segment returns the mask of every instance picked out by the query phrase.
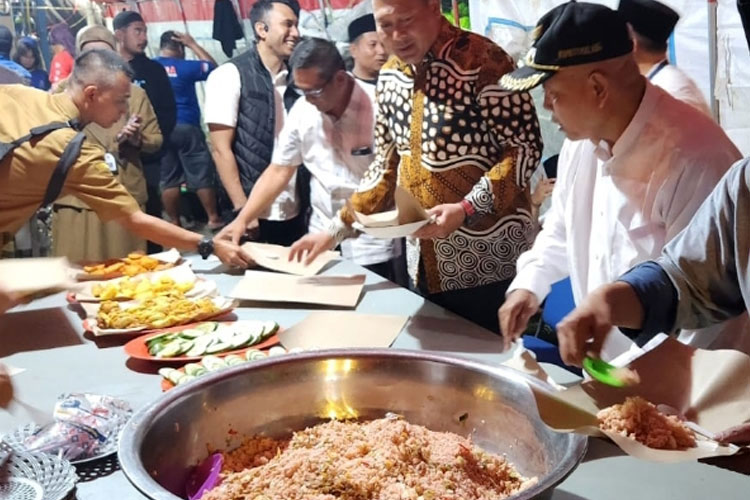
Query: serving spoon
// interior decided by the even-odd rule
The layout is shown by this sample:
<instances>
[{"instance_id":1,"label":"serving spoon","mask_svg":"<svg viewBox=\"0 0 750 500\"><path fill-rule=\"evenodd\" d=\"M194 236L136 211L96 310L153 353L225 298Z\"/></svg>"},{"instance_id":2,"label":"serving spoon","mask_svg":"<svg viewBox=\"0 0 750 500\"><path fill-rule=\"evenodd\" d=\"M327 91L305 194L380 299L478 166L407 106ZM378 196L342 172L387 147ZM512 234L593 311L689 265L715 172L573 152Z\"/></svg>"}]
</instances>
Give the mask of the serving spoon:
<instances>
[{"instance_id":1,"label":"serving spoon","mask_svg":"<svg viewBox=\"0 0 750 500\"><path fill-rule=\"evenodd\" d=\"M624 368L616 367L600 359L589 357L585 357L582 364L583 368L591 377L600 382L610 386L620 388L633 385L640 383L640 379L637 373L628 368Z\"/></svg>"}]
</instances>

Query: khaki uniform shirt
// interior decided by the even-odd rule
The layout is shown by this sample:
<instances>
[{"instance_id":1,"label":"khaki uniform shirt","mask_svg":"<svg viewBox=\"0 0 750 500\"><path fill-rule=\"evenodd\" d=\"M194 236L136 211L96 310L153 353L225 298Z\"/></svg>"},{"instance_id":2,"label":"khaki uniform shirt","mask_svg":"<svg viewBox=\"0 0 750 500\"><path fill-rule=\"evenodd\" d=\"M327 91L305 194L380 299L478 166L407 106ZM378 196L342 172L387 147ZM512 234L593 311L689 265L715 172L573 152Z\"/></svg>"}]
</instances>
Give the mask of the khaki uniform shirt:
<instances>
[{"instance_id":1,"label":"khaki uniform shirt","mask_svg":"<svg viewBox=\"0 0 750 500\"><path fill-rule=\"evenodd\" d=\"M103 148L107 152L113 155L118 167L115 176L140 205L144 206L147 200L147 188L140 157L140 153L153 153L159 150L162 144L162 136L154 110L145 91L136 85L132 83L129 104L129 113L123 117L111 127L106 128L94 123L88 124L84 129L87 139ZM127 144L121 146L117 140L117 135L132 115L139 115L142 120L141 134L143 146L139 149ZM55 204L82 208L89 208L85 203L73 196L66 196L58 200ZM58 86L57 91L62 93L67 87L67 79Z\"/></svg>"},{"instance_id":2,"label":"khaki uniform shirt","mask_svg":"<svg viewBox=\"0 0 750 500\"><path fill-rule=\"evenodd\" d=\"M23 143L0 162L0 232L16 232L35 212L43 200L52 174L64 149L77 133L72 129L66 128L49 133L41 138ZM88 141L84 141L80 154L68 173L61 195L73 195L95 210L104 222L132 214L139 210L138 203L114 177L105 163L102 149ZM0 108L4 117L0 122L0 141L9 142L27 134L31 128L57 121L66 121L79 117L79 111L68 94L51 95L39 90L18 85L0 85Z\"/></svg>"}]
</instances>

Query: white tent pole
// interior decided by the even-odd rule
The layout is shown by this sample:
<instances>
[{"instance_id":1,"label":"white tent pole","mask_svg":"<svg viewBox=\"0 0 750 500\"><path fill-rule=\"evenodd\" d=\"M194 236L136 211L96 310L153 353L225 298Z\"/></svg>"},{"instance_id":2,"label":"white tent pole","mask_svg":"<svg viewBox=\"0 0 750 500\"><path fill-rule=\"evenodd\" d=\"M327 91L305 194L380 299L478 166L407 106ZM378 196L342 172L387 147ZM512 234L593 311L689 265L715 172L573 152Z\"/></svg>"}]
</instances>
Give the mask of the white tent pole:
<instances>
[{"instance_id":1,"label":"white tent pole","mask_svg":"<svg viewBox=\"0 0 750 500\"><path fill-rule=\"evenodd\" d=\"M715 88L717 73L718 45L718 37L717 14L718 4L717 0L708 0L707 9L708 7L708 30L709 52L710 103L712 114L717 123L720 123L720 114L719 103L715 94Z\"/></svg>"}]
</instances>

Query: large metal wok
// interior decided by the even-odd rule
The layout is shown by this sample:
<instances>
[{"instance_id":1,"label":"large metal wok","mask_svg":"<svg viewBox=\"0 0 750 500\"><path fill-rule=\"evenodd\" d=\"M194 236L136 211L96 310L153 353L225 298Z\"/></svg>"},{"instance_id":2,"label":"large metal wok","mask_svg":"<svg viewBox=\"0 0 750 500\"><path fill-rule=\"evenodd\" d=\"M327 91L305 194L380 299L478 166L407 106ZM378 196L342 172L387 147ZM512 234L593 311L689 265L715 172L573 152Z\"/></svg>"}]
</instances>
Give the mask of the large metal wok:
<instances>
[{"instance_id":1,"label":"large metal wok","mask_svg":"<svg viewBox=\"0 0 750 500\"><path fill-rule=\"evenodd\" d=\"M488 451L505 454L523 476L538 476L538 485L516 495L514 499L542 498L575 468L585 453L587 439L580 435L555 433L540 420L528 383L544 389L543 384L510 369L493 367L465 360L420 352L389 350L331 350L284 356L245 364L201 378L172 390L136 414L123 431L119 453L120 463L129 480L144 494L154 500L175 500L185 497L184 485L191 467L207 456L207 448L226 449L238 445L242 436L258 434L280 437L331 418L381 418L388 412L400 413L410 422L438 431L449 431L472 437L475 443Z\"/></svg>"}]
</instances>

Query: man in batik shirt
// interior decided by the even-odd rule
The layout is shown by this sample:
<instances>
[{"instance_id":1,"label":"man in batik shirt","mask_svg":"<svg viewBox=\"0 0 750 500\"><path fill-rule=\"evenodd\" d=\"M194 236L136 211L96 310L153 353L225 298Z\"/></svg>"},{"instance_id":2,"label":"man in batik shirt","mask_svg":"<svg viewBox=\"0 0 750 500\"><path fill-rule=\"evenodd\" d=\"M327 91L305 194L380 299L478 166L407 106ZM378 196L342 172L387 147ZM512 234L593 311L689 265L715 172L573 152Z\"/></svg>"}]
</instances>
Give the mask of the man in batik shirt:
<instances>
[{"instance_id":1,"label":"man in batik shirt","mask_svg":"<svg viewBox=\"0 0 750 500\"><path fill-rule=\"evenodd\" d=\"M410 274L420 292L428 299L497 333L499 329L494 309L502 303L504 292L514 275L516 258L532 244L533 234L528 181L540 161L542 143L536 114L530 95L505 93L497 84L501 76L515 68L512 60L502 49L484 37L453 27L441 16L439 0L373 0L373 7L379 36L392 56L381 70L377 88L376 157L350 204L355 210L368 214L392 210L397 183L417 198L435 220L408 239L407 256ZM309 234L295 244L292 255L300 256L306 251L309 260L352 234L353 215L349 208L343 208L327 233Z\"/></svg>"}]
</instances>

